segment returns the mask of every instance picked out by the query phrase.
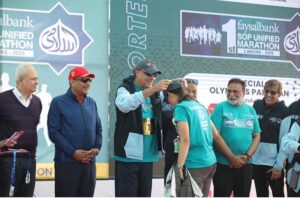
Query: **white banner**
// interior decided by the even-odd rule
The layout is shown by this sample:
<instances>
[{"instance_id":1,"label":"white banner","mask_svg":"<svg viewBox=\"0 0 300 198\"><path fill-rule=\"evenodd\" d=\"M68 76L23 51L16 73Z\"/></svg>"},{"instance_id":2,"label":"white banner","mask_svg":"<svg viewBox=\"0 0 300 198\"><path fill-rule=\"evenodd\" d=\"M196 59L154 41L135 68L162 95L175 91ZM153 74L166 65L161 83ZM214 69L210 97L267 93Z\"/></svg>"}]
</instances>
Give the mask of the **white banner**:
<instances>
[{"instance_id":1,"label":"white banner","mask_svg":"<svg viewBox=\"0 0 300 198\"><path fill-rule=\"evenodd\" d=\"M183 78L190 78L198 80L198 93L197 97L200 102L211 112L216 104L223 101L227 99L226 95L227 89L227 85L228 81L232 78L240 78L246 82L246 93L244 99L244 101L250 105L252 105L255 100L263 98L263 90L265 82L271 79L275 79L279 80L282 84L283 88L282 92L283 92L282 96L278 99L283 100L287 106L293 102L298 100L300 91L300 84L299 79L289 78L266 77L258 76L253 76L231 75L214 74L194 73L189 73Z\"/></svg>"},{"instance_id":2,"label":"white banner","mask_svg":"<svg viewBox=\"0 0 300 198\"><path fill-rule=\"evenodd\" d=\"M256 4L265 5L275 6L286 7L296 8L300 8L300 1L298 0L220 0L223 1L228 1L242 3Z\"/></svg>"}]
</instances>

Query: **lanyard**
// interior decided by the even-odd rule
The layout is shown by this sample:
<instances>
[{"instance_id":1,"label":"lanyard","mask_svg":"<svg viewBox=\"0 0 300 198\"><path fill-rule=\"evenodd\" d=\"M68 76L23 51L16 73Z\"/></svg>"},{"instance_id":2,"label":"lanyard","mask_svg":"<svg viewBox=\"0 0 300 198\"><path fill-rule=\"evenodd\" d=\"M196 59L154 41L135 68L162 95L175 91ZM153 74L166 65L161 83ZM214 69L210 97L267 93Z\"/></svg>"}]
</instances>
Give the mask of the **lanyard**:
<instances>
[{"instance_id":1,"label":"lanyard","mask_svg":"<svg viewBox=\"0 0 300 198\"><path fill-rule=\"evenodd\" d=\"M28 184L30 183L30 176L31 162L31 157L29 157L28 163L26 176L25 179L25 183Z\"/></svg>"},{"instance_id":2,"label":"lanyard","mask_svg":"<svg viewBox=\"0 0 300 198\"><path fill-rule=\"evenodd\" d=\"M9 196L13 196L14 194L15 181L15 177L16 161L16 150L13 150L13 162L11 172L11 182Z\"/></svg>"}]
</instances>

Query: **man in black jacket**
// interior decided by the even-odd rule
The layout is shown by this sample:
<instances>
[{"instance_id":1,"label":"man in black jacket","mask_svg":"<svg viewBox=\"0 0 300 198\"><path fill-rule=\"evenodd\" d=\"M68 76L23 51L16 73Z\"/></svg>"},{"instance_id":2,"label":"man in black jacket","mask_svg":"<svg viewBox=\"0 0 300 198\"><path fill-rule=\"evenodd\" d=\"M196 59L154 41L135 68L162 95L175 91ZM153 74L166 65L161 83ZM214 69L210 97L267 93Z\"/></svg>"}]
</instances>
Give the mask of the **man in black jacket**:
<instances>
[{"instance_id":1,"label":"man in black jacket","mask_svg":"<svg viewBox=\"0 0 300 198\"><path fill-rule=\"evenodd\" d=\"M169 80L160 80L157 84L153 85L154 80L156 79L157 75L161 73L153 62L149 60L143 60L136 65L132 75L124 79L122 85L118 88L115 103L116 105L117 119L115 127L114 144L115 158L116 162L115 169L115 195L123 197L147 197L151 196L152 184L153 162L158 161L159 159L158 151L162 149L161 114L161 102L163 97L161 91L166 90L169 84Z\"/></svg>"}]
</instances>

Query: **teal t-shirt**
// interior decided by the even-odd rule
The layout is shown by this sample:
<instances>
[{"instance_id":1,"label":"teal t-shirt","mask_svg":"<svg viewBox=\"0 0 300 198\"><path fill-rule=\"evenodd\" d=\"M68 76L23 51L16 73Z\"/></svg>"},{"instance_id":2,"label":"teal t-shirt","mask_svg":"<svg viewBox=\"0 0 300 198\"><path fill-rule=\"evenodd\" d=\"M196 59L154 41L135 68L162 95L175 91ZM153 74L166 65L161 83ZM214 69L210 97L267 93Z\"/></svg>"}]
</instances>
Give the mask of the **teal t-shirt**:
<instances>
[{"instance_id":1,"label":"teal t-shirt","mask_svg":"<svg viewBox=\"0 0 300 198\"><path fill-rule=\"evenodd\" d=\"M232 106L227 100L218 104L215 108L211 117L211 118L217 129L220 133L227 145L235 155L245 155L249 149L252 143L253 139L253 133L258 133L261 131L258 120L257 115L254 108L244 103L240 106ZM226 156L221 153L216 149L215 150L216 155L218 163L228 165L229 162Z\"/></svg>"},{"instance_id":2,"label":"teal t-shirt","mask_svg":"<svg viewBox=\"0 0 300 198\"><path fill-rule=\"evenodd\" d=\"M143 138L144 145L143 148L143 160L139 160L121 157L115 156L115 160L126 162L154 162L159 160L158 147L157 134L156 132L152 135L144 135ZM152 105L150 97L148 97L142 105L142 113L143 119L148 118L154 118L152 107ZM136 85L136 87L135 85L136 91L141 91L141 88Z\"/></svg>"},{"instance_id":3,"label":"teal t-shirt","mask_svg":"<svg viewBox=\"0 0 300 198\"><path fill-rule=\"evenodd\" d=\"M216 157L213 150L213 138L212 131L209 114L203 105L196 101L184 100L179 104L175 106L174 112L174 116L175 122L188 122L189 128L190 142L190 146L187 158L186 157L185 166L188 168L202 168L210 166L216 163Z\"/></svg>"}]
</instances>

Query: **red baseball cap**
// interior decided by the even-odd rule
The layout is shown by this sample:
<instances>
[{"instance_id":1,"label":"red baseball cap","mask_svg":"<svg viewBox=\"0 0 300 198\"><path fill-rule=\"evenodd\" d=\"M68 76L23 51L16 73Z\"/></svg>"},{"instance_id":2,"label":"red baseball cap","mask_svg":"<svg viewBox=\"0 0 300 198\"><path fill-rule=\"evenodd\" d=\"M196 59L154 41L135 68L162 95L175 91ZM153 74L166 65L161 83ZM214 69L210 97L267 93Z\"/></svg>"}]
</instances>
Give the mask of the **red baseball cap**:
<instances>
[{"instance_id":1,"label":"red baseball cap","mask_svg":"<svg viewBox=\"0 0 300 198\"><path fill-rule=\"evenodd\" d=\"M68 80L76 78L87 77L87 76L93 78L96 76L92 73L88 72L88 70L82 66L77 66L75 67L70 71L68 79L70 79Z\"/></svg>"}]
</instances>

